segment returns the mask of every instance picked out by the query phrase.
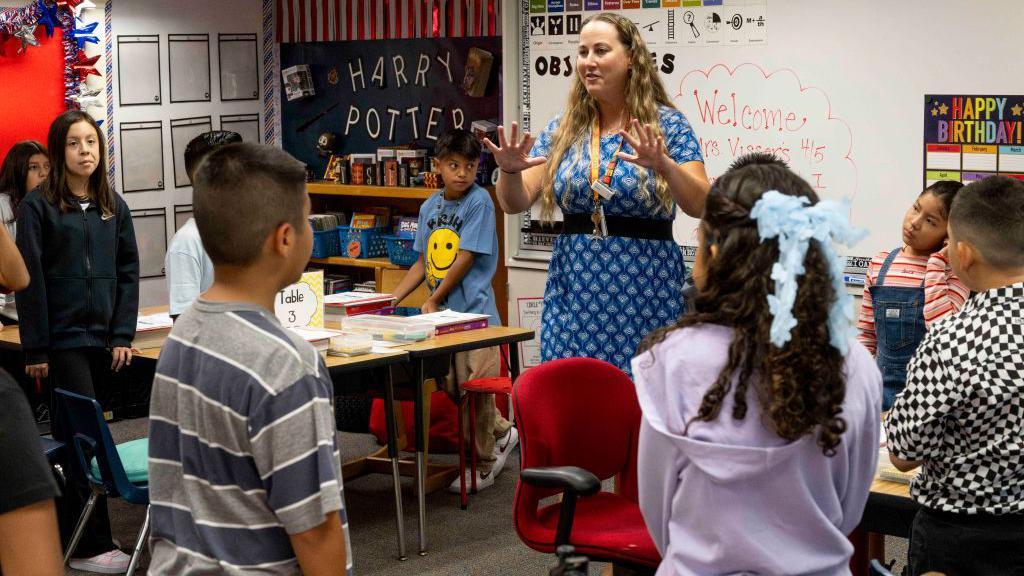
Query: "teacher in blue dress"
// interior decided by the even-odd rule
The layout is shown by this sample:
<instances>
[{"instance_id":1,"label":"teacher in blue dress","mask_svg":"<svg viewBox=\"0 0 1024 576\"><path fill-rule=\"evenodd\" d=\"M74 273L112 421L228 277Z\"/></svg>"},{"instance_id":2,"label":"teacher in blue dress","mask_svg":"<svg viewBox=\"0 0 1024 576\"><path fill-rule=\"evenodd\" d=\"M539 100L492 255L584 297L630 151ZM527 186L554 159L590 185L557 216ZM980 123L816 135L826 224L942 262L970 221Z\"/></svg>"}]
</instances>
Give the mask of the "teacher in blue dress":
<instances>
[{"instance_id":1,"label":"teacher in blue dress","mask_svg":"<svg viewBox=\"0 0 1024 576\"><path fill-rule=\"evenodd\" d=\"M508 134L499 126L498 145L485 140L501 169L496 192L502 209L510 215L527 210L540 197L543 220L551 220L556 203L564 215L564 232L555 240L545 293L541 330L541 360L581 356L597 358L612 363L628 373L639 342L648 332L674 322L683 310L682 290L686 266L671 233L676 204L692 217L700 217L709 186L698 141L684 115L673 107L637 27L627 18L609 12L588 17L581 28L576 70L564 112L551 120L535 141L528 132L520 136L514 122Z\"/></svg>"}]
</instances>

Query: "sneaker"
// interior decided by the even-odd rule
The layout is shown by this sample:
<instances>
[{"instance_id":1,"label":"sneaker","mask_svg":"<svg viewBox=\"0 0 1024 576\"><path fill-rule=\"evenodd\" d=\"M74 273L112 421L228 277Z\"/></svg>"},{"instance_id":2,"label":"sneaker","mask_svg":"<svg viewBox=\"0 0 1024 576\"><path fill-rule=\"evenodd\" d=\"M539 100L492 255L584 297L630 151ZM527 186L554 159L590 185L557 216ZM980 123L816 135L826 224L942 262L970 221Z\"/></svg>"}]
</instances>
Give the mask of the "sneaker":
<instances>
[{"instance_id":1,"label":"sneaker","mask_svg":"<svg viewBox=\"0 0 1024 576\"><path fill-rule=\"evenodd\" d=\"M70 560L70 568L77 570L89 572L109 574L120 574L126 572L130 562L130 556L119 550L117 549L89 558L74 558Z\"/></svg>"},{"instance_id":2,"label":"sneaker","mask_svg":"<svg viewBox=\"0 0 1024 576\"><path fill-rule=\"evenodd\" d=\"M519 440L518 432L515 426L512 426L506 434L496 440L493 455L497 458L504 460L515 448L518 444Z\"/></svg>"},{"instance_id":3,"label":"sneaker","mask_svg":"<svg viewBox=\"0 0 1024 576\"><path fill-rule=\"evenodd\" d=\"M500 470L495 462L495 466L490 471L484 472L478 468L477 473L477 492L493 485L495 481L495 477ZM450 493L459 494L461 493L460 483L458 477L449 485L448 490ZM471 491L472 487L472 481L471 470L467 467L465 474L465 484L467 492Z\"/></svg>"}]
</instances>

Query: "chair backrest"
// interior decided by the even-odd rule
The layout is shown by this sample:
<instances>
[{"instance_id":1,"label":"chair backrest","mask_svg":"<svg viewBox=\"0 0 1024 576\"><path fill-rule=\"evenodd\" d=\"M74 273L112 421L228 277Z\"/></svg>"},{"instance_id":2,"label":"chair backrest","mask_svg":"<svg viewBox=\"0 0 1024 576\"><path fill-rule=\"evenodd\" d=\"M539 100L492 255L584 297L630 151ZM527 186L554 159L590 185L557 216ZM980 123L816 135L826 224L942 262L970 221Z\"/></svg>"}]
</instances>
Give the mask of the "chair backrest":
<instances>
[{"instance_id":1,"label":"chair backrest","mask_svg":"<svg viewBox=\"0 0 1024 576\"><path fill-rule=\"evenodd\" d=\"M110 497L123 497L128 501L137 502L148 501L148 487L136 486L129 481L106 422L100 404L94 399L58 388L55 392L58 410L58 415L69 429L68 437L71 444L71 450L89 482L103 485ZM90 464L92 456L96 458L100 474L99 479L93 475Z\"/></svg>"},{"instance_id":2,"label":"chair backrest","mask_svg":"<svg viewBox=\"0 0 1024 576\"><path fill-rule=\"evenodd\" d=\"M633 382L626 374L611 364L591 358L570 358L547 362L524 373L515 384L513 395L520 440L522 468L549 466L576 466L586 469L602 480L618 476L617 490L621 494L636 500L636 457L641 414ZM516 496L516 513L534 514L539 499L549 496L552 492L520 484Z\"/></svg>"}]
</instances>

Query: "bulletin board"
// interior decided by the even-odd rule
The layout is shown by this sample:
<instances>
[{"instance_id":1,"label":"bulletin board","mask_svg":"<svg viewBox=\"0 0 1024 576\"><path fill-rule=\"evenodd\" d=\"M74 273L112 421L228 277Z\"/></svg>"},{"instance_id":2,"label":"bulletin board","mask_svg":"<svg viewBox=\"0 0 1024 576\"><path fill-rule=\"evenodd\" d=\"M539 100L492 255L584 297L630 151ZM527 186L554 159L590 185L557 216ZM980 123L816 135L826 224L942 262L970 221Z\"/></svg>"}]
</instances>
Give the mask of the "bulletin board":
<instances>
[{"instance_id":1,"label":"bulletin board","mask_svg":"<svg viewBox=\"0 0 1024 576\"><path fill-rule=\"evenodd\" d=\"M63 65L62 29L55 28L53 38L46 38L40 27L37 35L45 38L36 46L30 46L24 54L16 54L21 42L11 37L4 43L5 55L0 57L0 77L3 87L0 91L0 163L14 143L27 139L34 139L46 145L48 129L53 119L66 110Z\"/></svg>"},{"instance_id":2,"label":"bulletin board","mask_svg":"<svg viewBox=\"0 0 1024 576\"><path fill-rule=\"evenodd\" d=\"M291 101L282 96L282 138L283 148L321 175L326 167L326 159L317 154L316 141L321 132L334 132L338 137L338 153L374 152L381 147L407 144L432 150L438 135L453 127L469 128L474 120L499 121L501 106L501 39L497 37L472 37L468 38L400 39L368 41L281 44L281 70L300 64L310 65L316 95ZM468 53L474 48L488 52L493 58L486 87L481 97L469 96L463 88Z\"/></svg>"},{"instance_id":3,"label":"bulletin board","mask_svg":"<svg viewBox=\"0 0 1024 576\"><path fill-rule=\"evenodd\" d=\"M1017 1L920 0L887 4L882 13L874 3L803 0L663 0L659 2L615 2L620 12L638 24L674 105L686 114L700 143L709 176L714 179L738 156L757 149L775 152L806 178L823 198L851 199L850 219L870 235L849 251L859 265L876 252L899 245L901 217L925 184L925 143L922 139L922 106L927 95L995 95L1020 93L1019 79L1024 75L1024 59L1004 57L1017 50L1011 35L992 33L991 22L1006 30L1024 27L1024 14ZM507 92L521 99L521 120L536 134L563 108L573 72L580 21L603 7L601 1L571 0L552 2L519 0L520 51L516 65L522 83ZM538 207L520 217L521 232L510 239L509 253L518 259L544 262L551 254L543 236L536 236ZM679 214L674 225L675 239L691 255L697 221ZM950 15L958 15L955 34L971 43L936 41L935 31L948 28Z\"/></svg>"}]
</instances>

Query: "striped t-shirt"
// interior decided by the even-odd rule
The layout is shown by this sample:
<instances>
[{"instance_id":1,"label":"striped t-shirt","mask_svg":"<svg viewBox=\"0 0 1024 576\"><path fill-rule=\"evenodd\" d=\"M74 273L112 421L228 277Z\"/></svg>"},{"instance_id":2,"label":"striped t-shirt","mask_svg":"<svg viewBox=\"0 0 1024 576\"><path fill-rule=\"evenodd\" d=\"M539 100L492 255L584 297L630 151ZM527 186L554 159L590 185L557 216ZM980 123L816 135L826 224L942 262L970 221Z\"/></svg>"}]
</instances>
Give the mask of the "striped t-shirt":
<instances>
[{"instance_id":1,"label":"striped t-shirt","mask_svg":"<svg viewBox=\"0 0 1024 576\"><path fill-rule=\"evenodd\" d=\"M886 275L884 285L889 286L919 288L924 280L925 303L923 311L926 327L939 320L960 310L969 294L969 290L954 274L946 257L938 252L932 254L930 258L909 256L904 248L893 260ZM857 324L859 341L874 355L877 351L877 338L874 321L874 313L870 287L876 285L878 276L890 251L881 251L872 259L866 277L861 309Z\"/></svg>"},{"instance_id":2,"label":"striped t-shirt","mask_svg":"<svg viewBox=\"0 0 1024 576\"><path fill-rule=\"evenodd\" d=\"M349 575L352 557L345 511L339 453L336 441L331 379L321 358L309 344L280 326L275 317L257 306L233 303L214 303L200 299L178 319L160 355L153 386L150 412L149 473L152 528L150 573L183 575L220 573L274 575L301 572L288 536L320 526L326 515L339 510L346 541Z\"/></svg>"}]
</instances>

